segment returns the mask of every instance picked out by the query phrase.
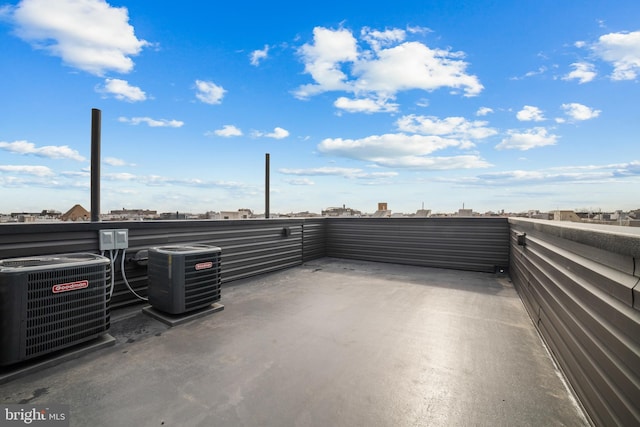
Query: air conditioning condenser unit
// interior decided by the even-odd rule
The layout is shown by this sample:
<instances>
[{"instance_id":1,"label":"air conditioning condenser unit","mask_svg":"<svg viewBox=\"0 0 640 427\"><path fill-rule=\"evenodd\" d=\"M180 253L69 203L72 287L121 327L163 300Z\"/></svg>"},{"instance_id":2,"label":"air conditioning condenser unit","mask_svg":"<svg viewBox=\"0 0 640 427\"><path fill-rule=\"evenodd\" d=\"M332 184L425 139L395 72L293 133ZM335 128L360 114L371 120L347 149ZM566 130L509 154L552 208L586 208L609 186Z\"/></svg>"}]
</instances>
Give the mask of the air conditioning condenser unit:
<instances>
[{"instance_id":1,"label":"air conditioning condenser unit","mask_svg":"<svg viewBox=\"0 0 640 427\"><path fill-rule=\"evenodd\" d=\"M190 244L158 247L150 248L148 252L148 302L156 309L169 314L180 314L207 307L220 300L221 296L221 249L218 247L200 244Z\"/></svg>"},{"instance_id":2,"label":"air conditioning condenser unit","mask_svg":"<svg viewBox=\"0 0 640 427\"><path fill-rule=\"evenodd\" d=\"M0 260L0 367L40 356L90 340L106 333L110 325L109 297L111 268L109 259L99 255L87 253L80 253L6 259Z\"/></svg>"}]
</instances>

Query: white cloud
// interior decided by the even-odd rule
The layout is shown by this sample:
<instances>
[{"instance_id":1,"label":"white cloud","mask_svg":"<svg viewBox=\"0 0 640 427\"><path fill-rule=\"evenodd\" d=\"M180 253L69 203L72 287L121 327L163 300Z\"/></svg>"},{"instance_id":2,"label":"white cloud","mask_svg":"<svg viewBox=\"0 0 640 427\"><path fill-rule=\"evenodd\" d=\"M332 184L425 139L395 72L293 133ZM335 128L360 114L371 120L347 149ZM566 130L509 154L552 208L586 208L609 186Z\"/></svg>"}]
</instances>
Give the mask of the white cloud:
<instances>
[{"instance_id":1,"label":"white cloud","mask_svg":"<svg viewBox=\"0 0 640 427\"><path fill-rule=\"evenodd\" d=\"M411 34L427 34L432 32L434 31L427 27L416 26L414 27L410 26L407 26L407 32Z\"/></svg>"},{"instance_id":2,"label":"white cloud","mask_svg":"<svg viewBox=\"0 0 640 427\"><path fill-rule=\"evenodd\" d=\"M263 50L256 50L251 53L250 56L250 61L251 65L258 66L262 60L266 59L268 57L269 47L268 45L265 45Z\"/></svg>"},{"instance_id":3,"label":"white cloud","mask_svg":"<svg viewBox=\"0 0 640 427\"><path fill-rule=\"evenodd\" d=\"M14 153L26 155L30 154L53 159L69 159L79 161L86 161L85 157L81 156L77 150L72 149L68 146L48 146L36 147L34 143L22 140L18 141L10 142L0 142L0 149Z\"/></svg>"},{"instance_id":4,"label":"white cloud","mask_svg":"<svg viewBox=\"0 0 640 427\"><path fill-rule=\"evenodd\" d=\"M264 136L267 137L277 139L281 139L285 138L289 136L289 132L287 130L280 127L276 127L273 132L265 134Z\"/></svg>"},{"instance_id":5,"label":"white cloud","mask_svg":"<svg viewBox=\"0 0 640 427\"><path fill-rule=\"evenodd\" d=\"M555 145L559 136L552 134L548 134L547 128L537 127L523 132L515 130L507 131L508 137L503 139L495 148L500 150L503 149L516 149L525 151L530 149L544 146Z\"/></svg>"},{"instance_id":6,"label":"white cloud","mask_svg":"<svg viewBox=\"0 0 640 427\"><path fill-rule=\"evenodd\" d=\"M611 33L601 36L598 40L591 48L599 58L612 64L614 68L611 78L613 80L635 80L640 70L640 31Z\"/></svg>"},{"instance_id":7,"label":"white cloud","mask_svg":"<svg viewBox=\"0 0 640 427\"><path fill-rule=\"evenodd\" d=\"M443 178L438 180L445 182L452 182L476 186L527 186L539 184L547 185L552 184L587 183L612 183L625 178L640 176L640 161L633 161L628 163L599 165L577 166L564 166L532 171L533 170L516 170L495 172L477 175L476 177L459 179L449 179Z\"/></svg>"},{"instance_id":8,"label":"white cloud","mask_svg":"<svg viewBox=\"0 0 640 427\"><path fill-rule=\"evenodd\" d=\"M258 131L254 131L253 134L254 137L266 137L276 139L283 139L289 136L289 132L287 130L280 127L276 127L273 132L267 133L262 132Z\"/></svg>"},{"instance_id":9,"label":"white cloud","mask_svg":"<svg viewBox=\"0 0 640 427\"><path fill-rule=\"evenodd\" d=\"M199 80L196 80L196 98L205 103L210 104L220 104L223 98L226 91L222 86L219 86L212 82Z\"/></svg>"},{"instance_id":10,"label":"white cloud","mask_svg":"<svg viewBox=\"0 0 640 427\"><path fill-rule=\"evenodd\" d=\"M315 185L315 183L311 180L307 178L302 178L298 179L294 179L288 180L283 181L291 185L304 186L308 186Z\"/></svg>"},{"instance_id":11,"label":"white cloud","mask_svg":"<svg viewBox=\"0 0 640 427\"><path fill-rule=\"evenodd\" d=\"M465 169L485 168L493 166L481 158L477 155L459 155L457 156L439 156L433 157L407 156L386 159L382 159L378 162L381 166L396 168L405 168L427 170L442 170Z\"/></svg>"},{"instance_id":12,"label":"white cloud","mask_svg":"<svg viewBox=\"0 0 640 427\"><path fill-rule=\"evenodd\" d=\"M519 111L516 115L517 119L521 121L536 121L536 122L545 120L543 113L538 107L525 105L522 110Z\"/></svg>"},{"instance_id":13,"label":"white cloud","mask_svg":"<svg viewBox=\"0 0 640 427\"><path fill-rule=\"evenodd\" d=\"M340 176L351 177L356 175L362 173L362 169L351 168L329 167L321 167L319 168L295 169L286 168L282 168L278 170L278 172L287 175L310 176Z\"/></svg>"},{"instance_id":14,"label":"white cloud","mask_svg":"<svg viewBox=\"0 0 640 427\"><path fill-rule=\"evenodd\" d=\"M134 125L138 125L142 123L146 123L149 127L169 127L178 128L184 125L184 121L161 119L154 119L147 117L135 117L129 118L123 117L119 117L118 121Z\"/></svg>"},{"instance_id":15,"label":"white cloud","mask_svg":"<svg viewBox=\"0 0 640 427\"><path fill-rule=\"evenodd\" d=\"M103 179L111 181L134 181L138 179L139 178L135 175L130 173L123 172L121 173L111 173L103 174Z\"/></svg>"},{"instance_id":16,"label":"white cloud","mask_svg":"<svg viewBox=\"0 0 640 427\"><path fill-rule=\"evenodd\" d=\"M357 159L366 160L370 160L387 157L398 157L408 155L426 155L446 148L459 146L460 142L454 139L443 138L438 136L408 135L402 133L375 135L359 139L326 138L317 146L320 152Z\"/></svg>"},{"instance_id":17,"label":"white cloud","mask_svg":"<svg viewBox=\"0 0 640 427\"><path fill-rule=\"evenodd\" d=\"M404 41L406 37L405 31L400 29L390 29L383 31L373 30L365 26L361 31L362 39L370 45L374 51L378 52L381 48L395 44Z\"/></svg>"},{"instance_id":18,"label":"white cloud","mask_svg":"<svg viewBox=\"0 0 640 427\"><path fill-rule=\"evenodd\" d=\"M483 139L498 134L494 128L487 127L487 121L469 121L462 117L448 117L444 119L440 119L432 116L426 116L406 115L397 120L396 124L399 130L406 132L417 133L425 135L434 135L447 136L452 138L473 139Z\"/></svg>"},{"instance_id":19,"label":"white cloud","mask_svg":"<svg viewBox=\"0 0 640 427\"><path fill-rule=\"evenodd\" d=\"M26 165L0 165L0 171L5 172L23 174L28 175L32 175L40 177L52 176L54 175L53 171L49 168L44 166Z\"/></svg>"},{"instance_id":20,"label":"white cloud","mask_svg":"<svg viewBox=\"0 0 640 427\"><path fill-rule=\"evenodd\" d=\"M110 157L108 157L104 159L104 163L113 166L125 166L126 164L126 162L124 160L116 158Z\"/></svg>"},{"instance_id":21,"label":"white cloud","mask_svg":"<svg viewBox=\"0 0 640 427\"><path fill-rule=\"evenodd\" d=\"M525 77L532 77L538 75L544 74L547 70L547 68L543 66L541 66L536 70L525 73Z\"/></svg>"},{"instance_id":22,"label":"white cloud","mask_svg":"<svg viewBox=\"0 0 640 427\"><path fill-rule=\"evenodd\" d=\"M631 162L622 164L610 165L609 168L613 169L613 174L615 177L638 176L640 176L640 161L635 160Z\"/></svg>"},{"instance_id":23,"label":"white cloud","mask_svg":"<svg viewBox=\"0 0 640 427\"><path fill-rule=\"evenodd\" d=\"M353 67L353 72L357 79L354 83L355 91L369 91L374 92L381 96L392 96L399 91L418 89L431 91L444 87L464 90L465 96L474 96L479 94L483 88L476 76L465 74L467 63L461 60L462 54L440 49L431 49L425 45L417 42L406 42L400 45L380 50L373 59L366 59L356 62Z\"/></svg>"},{"instance_id":24,"label":"white cloud","mask_svg":"<svg viewBox=\"0 0 640 427\"><path fill-rule=\"evenodd\" d=\"M525 78L534 77L534 76L543 74L547 71L547 67L542 66L535 70L527 72L522 76L518 76L512 77L509 79L515 81L524 80Z\"/></svg>"},{"instance_id":25,"label":"white cloud","mask_svg":"<svg viewBox=\"0 0 640 427\"><path fill-rule=\"evenodd\" d=\"M117 167L126 166L135 166L135 164L130 164L121 159L113 157L107 157L103 159L104 163L108 165Z\"/></svg>"},{"instance_id":26,"label":"white cloud","mask_svg":"<svg viewBox=\"0 0 640 427\"><path fill-rule=\"evenodd\" d=\"M593 80L596 76L595 68L593 64L585 62L579 62L571 64L574 70L569 73L561 78L564 80L577 80L581 84L589 82Z\"/></svg>"},{"instance_id":27,"label":"white cloud","mask_svg":"<svg viewBox=\"0 0 640 427\"><path fill-rule=\"evenodd\" d=\"M222 129L218 129L214 131L213 130L213 134L218 136L227 137L241 136L244 134L243 133L240 129L233 125L224 125ZM206 135L211 135L211 132L207 132Z\"/></svg>"},{"instance_id":28,"label":"white cloud","mask_svg":"<svg viewBox=\"0 0 640 427\"><path fill-rule=\"evenodd\" d=\"M489 114L494 112L495 111L491 108L487 107L480 107L476 112L476 116L485 116Z\"/></svg>"},{"instance_id":29,"label":"white cloud","mask_svg":"<svg viewBox=\"0 0 640 427\"><path fill-rule=\"evenodd\" d=\"M75 179L78 178L90 177L91 174L90 167L88 168L83 168L83 170L77 171L64 171L60 172L60 176L70 177Z\"/></svg>"},{"instance_id":30,"label":"white cloud","mask_svg":"<svg viewBox=\"0 0 640 427\"><path fill-rule=\"evenodd\" d=\"M128 73L133 69L134 64L131 57L137 55L149 43L136 37L133 28L129 23L128 10L123 7L113 7L103 0L23 0L13 10L12 18L16 26L16 34L22 39L31 43L35 48L47 50L52 55L60 57L68 65L100 76L109 71Z\"/></svg>"},{"instance_id":31,"label":"white cloud","mask_svg":"<svg viewBox=\"0 0 640 427\"><path fill-rule=\"evenodd\" d=\"M305 98L323 92L335 90L349 90L351 86L346 82L347 76L340 68L340 64L344 62L354 62L358 59L357 42L350 31L342 29L336 31L321 27L315 27L313 31L314 37L314 44L304 44L299 51L305 65L305 72L309 74L317 84L302 85L295 93L298 98Z\"/></svg>"},{"instance_id":32,"label":"white cloud","mask_svg":"<svg viewBox=\"0 0 640 427\"><path fill-rule=\"evenodd\" d=\"M321 153L359 160L371 162L379 166L427 169L431 170L442 169L480 167L486 167L490 165L476 155L465 155L446 157L427 157L434 152L448 148L468 148L470 144L464 141L432 135L407 135L403 133L376 135L358 139L327 138L318 145L318 149Z\"/></svg>"},{"instance_id":33,"label":"white cloud","mask_svg":"<svg viewBox=\"0 0 640 427\"><path fill-rule=\"evenodd\" d=\"M132 102L143 101L147 99L145 92L138 87L132 86L125 80L106 78L104 86L97 88L97 91L103 93L112 95L117 99Z\"/></svg>"},{"instance_id":34,"label":"white cloud","mask_svg":"<svg viewBox=\"0 0 640 427\"><path fill-rule=\"evenodd\" d=\"M286 175L307 176L339 176L351 179L391 178L397 176L398 172L366 172L362 169L356 168L326 167L322 167L318 168L296 169L283 168L278 170L278 172Z\"/></svg>"},{"instance_id":35,"label":"white cloud","mask_svg":"<svg viewBox=\"0 0 640 427\"><path fill-rule=\"evenodd\" d=\"M358 99L349 99L345 97L339 97L334 103L335 107L351 113L358 112L370 113L385 112L394 112L398 110L398 104L392 103L388 103L384 100L368 99L364 98Z\"/></svg>"},{"instance_id":36,"label":"white cloud","mask_svg":"<svg viewBox=\"0 0 640 427\"><path fill-rule=\"evenodd\" d=\"M315 27L313 42L304 45L298 50L306 70L315 83L300 86L294 94L299 98L304 99L317 94L330 91L342 91L355 94L357 98L368 99L394 99L396 92L415 89L430 91L445 87L464 91L465 96L473 96L479 94L483 88L476 76L466 73L467 62L462 61L463 53L440 49L432 49L420 42L404 41L406 33L402 30L393 29L382 31L377 31L366 28L361 33L363 40L371 46L371 50L359 50L357 41L351 31L345 29L333 30L321 27Z\"/></svg>"},{"instance_id":37,"label":"white cloud","mask_svg":"<svg viewBox=\"0 0 640 427\"><path fill-rule=\"evenodd\" d=\"M568 116L574 120L582 121L592 119L598 117L601 111L602 110L596 110L584 105L577 103L569 103L567 104L562 104L562 108Z\"/></svg>"}]
</instances>

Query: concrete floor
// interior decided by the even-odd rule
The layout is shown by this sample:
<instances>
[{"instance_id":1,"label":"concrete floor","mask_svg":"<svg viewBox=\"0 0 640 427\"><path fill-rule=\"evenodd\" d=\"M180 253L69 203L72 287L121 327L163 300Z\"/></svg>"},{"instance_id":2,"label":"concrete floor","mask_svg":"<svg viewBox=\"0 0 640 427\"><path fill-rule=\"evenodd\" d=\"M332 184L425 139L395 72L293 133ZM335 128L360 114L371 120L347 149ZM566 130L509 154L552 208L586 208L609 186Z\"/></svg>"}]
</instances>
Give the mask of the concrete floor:
<instances>
[{"instance_id":1,"label":"concrete floor","mask_svg":"<svg viewBox=\"0 0 640 427\"><path fill-rule=\"evenodd\" d=\"M588 423L547 352L507 276L323 258L288 270L239 281L223 288L223 311L171 328L141 313L139 306L126 318L126 312L115 313L111 333L117 340L117 345L0 385L0 403L70 404L71 426L492 426L580 426Z\"/></svg>"}]
</instances>

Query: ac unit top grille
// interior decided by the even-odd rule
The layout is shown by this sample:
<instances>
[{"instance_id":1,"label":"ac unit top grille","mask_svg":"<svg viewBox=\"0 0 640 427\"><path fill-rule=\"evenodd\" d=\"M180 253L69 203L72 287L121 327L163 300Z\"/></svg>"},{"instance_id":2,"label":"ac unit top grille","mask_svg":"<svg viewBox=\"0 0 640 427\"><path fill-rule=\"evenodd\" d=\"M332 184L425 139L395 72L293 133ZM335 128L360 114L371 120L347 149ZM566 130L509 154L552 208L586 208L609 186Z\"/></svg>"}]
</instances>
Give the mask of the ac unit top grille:
<instances>
[{"instance_id":1,"label":"ac unit top grille","mask_svg":"<svg viewBox=\"0 0 640 427\"><path fill-rule=\"evenodd\" d=\"M85 266L89 264L105 264L109 260L99 255L88 253L78 253L76 254L71 254L44 256L16 258L0 260L0 272L18 272L32 270L41 270L41 268L49 266L56 267Z\"/></svg>"},{"instance_id":2,"label":"ac unit top grille","mask_svg":"<svg viewBox=\"0 0 640 427\"><path fill-rule=\"evenodd\" d=\"M155 247L151 249L159 253L167 254L180 253L185 255L194 254L199 254L203 252L209 253L222 251L220 250L222 249L202 244L192 244L188 245L183 245L167 246Z\"/></svg>"}]
</instances>

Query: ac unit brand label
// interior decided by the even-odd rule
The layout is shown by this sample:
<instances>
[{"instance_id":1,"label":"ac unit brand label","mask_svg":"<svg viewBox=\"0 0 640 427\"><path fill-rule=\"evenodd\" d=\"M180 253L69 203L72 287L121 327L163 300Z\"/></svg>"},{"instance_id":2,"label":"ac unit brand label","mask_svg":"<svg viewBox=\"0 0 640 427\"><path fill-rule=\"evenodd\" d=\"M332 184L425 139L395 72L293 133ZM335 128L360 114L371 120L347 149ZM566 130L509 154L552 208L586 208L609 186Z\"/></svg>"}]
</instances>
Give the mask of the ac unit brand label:
<instances>
[{"instance_id":1,"label":"ac unit brand label","mask_svg":"<svg viewBox=\"0 0 640 427\"><path fill-rule=\"evenodd\" d=\"M52 293L59 293L78 290L89 287L89 282L86 280L82 280L80 281L73 282L62 284L57 284L52 287Z\"/></svg>"},{"instance_id":2,"label":"ac unit brand label","mask_svg":"<svg viewBox=\"0 0 640 427\"><path fill-rule=\"evenodd\" d=\"M203 262L195 265L195 270L200 270L209 269L213 267L213 262Z\"/></svg>"}]
</instances>

